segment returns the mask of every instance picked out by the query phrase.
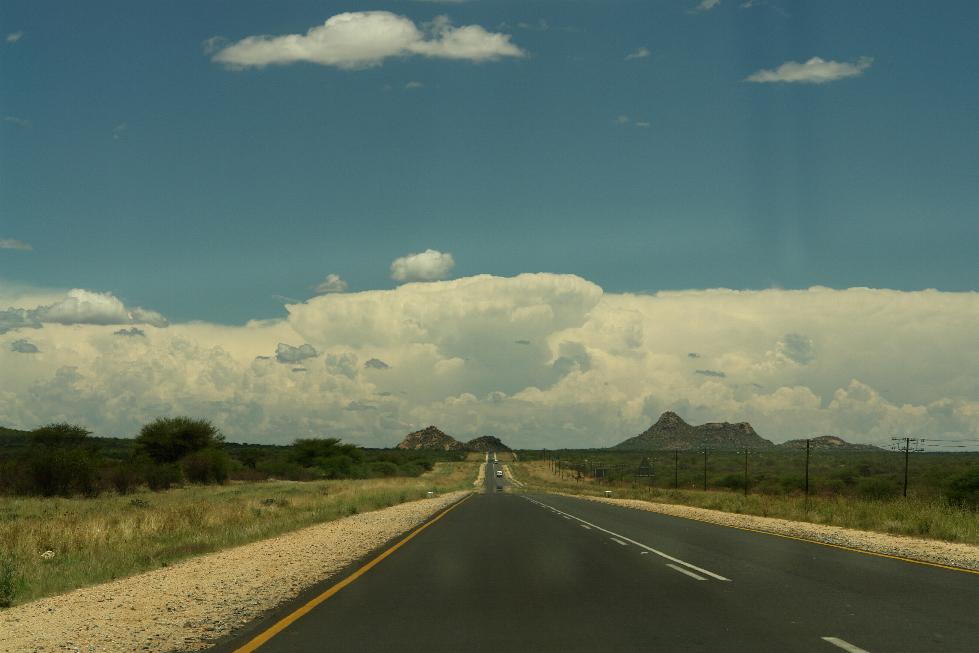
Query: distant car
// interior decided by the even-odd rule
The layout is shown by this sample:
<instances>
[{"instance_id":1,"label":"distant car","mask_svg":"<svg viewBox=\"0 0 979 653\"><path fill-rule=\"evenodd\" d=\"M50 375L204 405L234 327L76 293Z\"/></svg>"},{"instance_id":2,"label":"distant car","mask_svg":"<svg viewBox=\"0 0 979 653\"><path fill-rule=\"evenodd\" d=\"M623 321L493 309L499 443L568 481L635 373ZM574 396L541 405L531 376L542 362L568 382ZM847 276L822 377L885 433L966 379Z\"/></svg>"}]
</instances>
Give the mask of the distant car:
<instances>
[{"instance_id":1,"label":"distant car","mask_svg":"<svg viewBox=\"0 0 979 653\"><path fill-rule=\"evenodd\" d=\"M498 470L496 471L496 475L498 478L502 478L503 476L503 472L502 470Z\"/></svg>"}]
</instances>

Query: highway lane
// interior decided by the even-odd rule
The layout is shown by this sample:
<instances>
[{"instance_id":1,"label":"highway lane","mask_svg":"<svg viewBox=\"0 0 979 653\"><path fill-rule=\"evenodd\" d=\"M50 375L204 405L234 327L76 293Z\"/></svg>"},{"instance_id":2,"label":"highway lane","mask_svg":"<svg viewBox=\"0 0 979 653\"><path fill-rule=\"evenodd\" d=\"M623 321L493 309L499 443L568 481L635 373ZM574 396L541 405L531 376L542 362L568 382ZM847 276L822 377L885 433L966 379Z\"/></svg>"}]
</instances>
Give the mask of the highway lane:
<instances>
[{"instance_id":1,"label":"highway lane","mask_svg":"<svg viewBox=\"0 0 979 653\"><path fill-rule=\"evenodd\" d=\"M673 651L975 651L979 636L979 576L560 496L497 493L497 479L491 464L486 471L486 493L474 495L370 570L257 649L264 653L292 651L628 651L646 649ZM215 650L232 651L260 631L254 627Z\"/></svg>"}]
</instances>

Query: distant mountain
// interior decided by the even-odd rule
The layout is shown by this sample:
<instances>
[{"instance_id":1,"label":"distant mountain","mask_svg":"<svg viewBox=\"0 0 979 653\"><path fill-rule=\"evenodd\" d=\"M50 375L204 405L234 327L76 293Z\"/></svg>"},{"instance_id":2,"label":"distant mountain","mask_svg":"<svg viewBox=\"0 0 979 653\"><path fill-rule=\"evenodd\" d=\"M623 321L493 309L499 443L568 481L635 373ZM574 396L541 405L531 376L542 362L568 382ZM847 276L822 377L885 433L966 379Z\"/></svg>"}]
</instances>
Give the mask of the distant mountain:
<instances>
[{"instance_id":1,"label":"distant mountain","mask_svg":"<svg viewBox=\"0 0 979 653\"><path fill-rule=\"evenodd\" d=\"M409 434L397 445L397 448L410 450L421 449L430 449L450 451L462 451L466 450L466 446L440 430L436 426L432 425Z\"/></svg>"},{"instance_id":2,"label":"distant mountain","mask_svg":"<svg viewBox=\"0 0 979 653\"><path fill-rule=\"evenodd\" d=\"M494 436L481 436L466 442L465 447L471 451L484 452L489 452L510 451L510 448L506 445L498 438Z\"/></svg>"},{"instance_id":3,"label":"distant mountain","mask_svg":"<svg viewBox=\"0 0 979 653\"><path fill-rule=\"evenodd\" d=\"M611 448L621 450L697 450L705 444L713 450L748 448L755 449L765 449L774 447L773 443L759 436L748 422L734 423L708 423L696 426L688 424L674 412L666 411L649 429L637 436L627 439Z\"/></svg>"},{"instance_id":4,"label":"distant mountain","mask_svg":"<svg viewBox=\"0 0 979 653\"><path fill-rule=\"evenodd\" d=\"M884 449L873 445L850 443L837 436L829 435L825 435L809 439L811 449L834 450L861 451L880 451ZM794 439L776 445L776 447L783 449L806 449L806 439Z\"/></svg>"}]
</instances>

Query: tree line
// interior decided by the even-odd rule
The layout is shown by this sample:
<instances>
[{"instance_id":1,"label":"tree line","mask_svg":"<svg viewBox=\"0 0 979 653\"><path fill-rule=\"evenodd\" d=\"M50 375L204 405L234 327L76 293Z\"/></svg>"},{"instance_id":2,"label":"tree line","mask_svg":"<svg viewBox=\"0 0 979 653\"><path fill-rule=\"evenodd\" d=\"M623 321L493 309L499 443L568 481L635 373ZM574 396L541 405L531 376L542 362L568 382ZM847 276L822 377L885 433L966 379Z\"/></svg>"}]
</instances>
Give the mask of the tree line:
<instances>
[{"instance_id":1,"label":"tree line","mask_svg":"<svg viewBox=\"0 0 979 653\"><path fill-rule=\"evenodd\" d=\"M157 418L143 427L133 440L90 437L92 432L82 426L66 423L51 423L27 432L4 430L0 434L0 494L62 496L94 496L107 492L126 494L143 487L153 490L163 490L185 484L223 484L233 480L259 481L268 479L303 480L417 476L433 468L435 461L463 459L459 452L440 452L364 449L335 438L298 438L289 446L259 445L227 443L219 430L209 420L181 416Z\"/></svg>"}]
</instances>

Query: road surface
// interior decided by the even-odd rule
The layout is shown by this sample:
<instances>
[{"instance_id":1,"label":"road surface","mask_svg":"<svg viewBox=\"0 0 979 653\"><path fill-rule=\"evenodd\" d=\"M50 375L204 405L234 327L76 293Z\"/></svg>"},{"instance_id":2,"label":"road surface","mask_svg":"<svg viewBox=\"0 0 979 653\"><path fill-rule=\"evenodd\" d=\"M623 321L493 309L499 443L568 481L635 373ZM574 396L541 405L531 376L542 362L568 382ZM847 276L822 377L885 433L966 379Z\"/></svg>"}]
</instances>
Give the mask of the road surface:
<instances>
[{"instance_id":1,"label":"road surface","mask_svg":"<svg viewBox=\"0 0 979 653\"><path fill-rule=\"evenodd\" d=\"M567 497L499 492L492 464L486 474L486 493L471 496L365 573L254 650L264 653L346 651L719 651L910 652L979 650L979 575L901 561ZM334 583L337 579L246 628L214 649L215 653L235 651Z\"/></svg>"}]
</instances>

